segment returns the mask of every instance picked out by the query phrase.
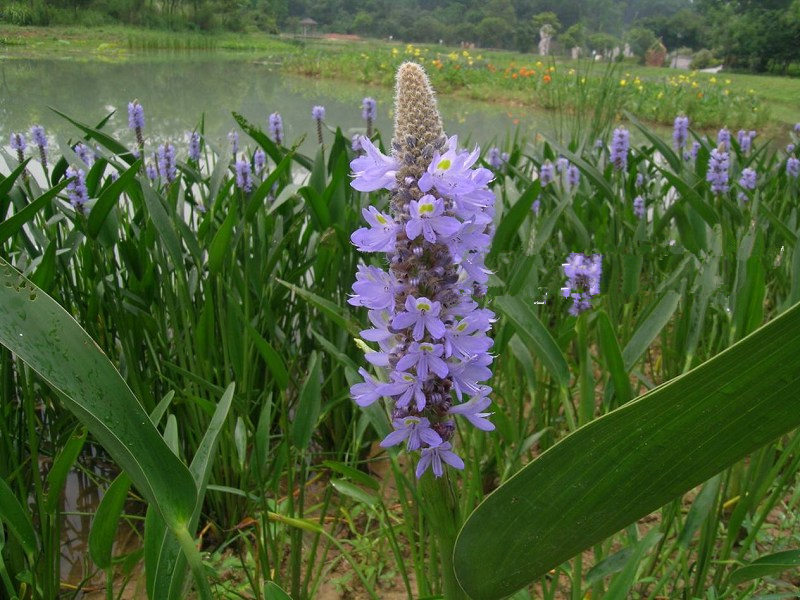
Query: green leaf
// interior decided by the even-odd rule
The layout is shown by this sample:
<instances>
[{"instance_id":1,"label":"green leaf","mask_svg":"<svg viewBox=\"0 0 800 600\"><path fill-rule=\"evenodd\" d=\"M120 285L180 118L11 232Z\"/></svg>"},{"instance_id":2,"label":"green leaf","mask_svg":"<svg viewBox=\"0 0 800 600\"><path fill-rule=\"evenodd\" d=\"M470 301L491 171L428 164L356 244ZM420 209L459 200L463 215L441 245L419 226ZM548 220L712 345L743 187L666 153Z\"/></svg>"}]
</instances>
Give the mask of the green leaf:
<instances>
[{"instance_id":1,"label":"green leaf","mask_svg":"<svg viewBox=\"0 0 800 600\"><path fill-rule=\"evenodd\" d=\"M327 467L347 477L360 484L375 490L378 490L380 486L379 482L374 479L367 474L341 462L325 460L322 464Z\"/></svg>"},{"instance_id":2,"label":"green leaf","mask_svg":"<svg viewBox=\"0 0 800 600\"><path fill-rule=\"evenodd\" d=\"M84 427L79 426L72 434L67 442L57 455L49 472L47 477L48 489L44 507L45 512L50 513L55 513L59 503L60 497L68 475L83 448L87 433Z\"/></svg>"},{"instance_id":3,"label":"green leaf","mask_svg":"<svg viewBox=\"0 0 800 600\"><path fill-rule=\"evenodd\" d=\"M651 529L635 546L624 567L618 575L613 578L606 593L603 597L604 600L624 600L629 597L629 593L631 588L635 582L637 570L642 559L648 550L661 539L662 535L657 529Z\"/></svg>"},{"instance_id":4,"label":"green leaf","mask_svg":"<svg viewBox=\"0 0 800 600\"><path fill-rule=\"evenodd\" d=\"M312 352L307 377L300 391L298 403L292 430L292 440L296 447L303 449L307 448L317 423L321 407L321 367L318 352Z\"/></svg>"},{"instance_id":5,"label":"green leaf","mask_svg":"<svg viewBox=\"0 0 800 600\"><path fill-rule=\"evenodd\" d=\"M677 540L678 545L684 549L688 548L692 540L694 533L699 529L703 522L708 516L714 504L720 485L721 477L717 475L704 484L702 489L693 502Z\"/></svg>"},{"instance_id":6,"label":"green leaf","mask_svg":"<svg viewBox=\"0 0 800 600\"><path fill-rule=\"evenodd\" d=\"M25 170L26 166L31 159L29 158L20 163L8 176L0 179L0 197L3 197L9 194L14 184L19 177Z\"/></svg>"},{"instance_id":7,"label":"green leaf","mask_svg":"<svg viewBox=\"0 0 800 600\"><path fill-rule=\"evenodd\" d=\"M731 582L736 585L750 580L762 577L776 575L784 571L800 567L800 550L789 550L763 556L745 566L738 569L731 574Z\"/></svg>"},{"instance_id":8,"label":"green leaf","mask_svg":"<svg viewBox=\"0 0 800 600\"><path fill-rule=\"evenodd\" d=\"M234 225L236 221L236 214L234 210L231 210L214 236L209 247L208 254L208 266L210 273L215 274L219 272L226 256L230 256L232 252L230 242L232 238Z\"/></svg>"},{"instance_id":9,"label":"green leaf","mask_svg":"<svg viewBox=\"0 0 800 600\"><path fill-rule=\"evenodd\" d=\"M35 271L30 278L35 285L48 292L51 289L56 272L56 267L55 263L56 259L57 239L52 239L48 245Z\"/></svg>"},{"instance_id":10,"label":"green leaf","mask_svg":"<svg viewBox=\"0 0 800 600\"><path fill-rule=\"evenodd\" d=\"M517 334L529 348L542 362L559 385L567 386L570 378L569 368L565 358L555 341L536 315L531 306L518 297L512 296L500 296L495 299L495 305L502 314L506 316L513 325Z\"/></svg>"},{"instance_id":11,"label":"green leaf","mask_svg":"<svg viewBox=\"0 0 800 600\"><path fill-rule=\"evenodd\" d=\"M365 504L369 506L375 505L378 501L377 497L363 490L357 486L343 479L332 478L329 483L341 494L348 496L357 501Z\"/></svg>"},{"instance_id":12,"label":"green leaf","mask_svg":"<svg viewBox=\"0 0 800 600\"><path fill-rule=\"evenodd\" d=\"M345 310L336 304L305 289L301 288L283 280L276 278L277 282L283 285L291 290L309 303L317 307L325 314L336 324L348 331L354 335L360 335L360 329L354 322L349 319Z\"/></svg>"},{"instance_id":13,"label":"green leaf","mask_svg":"<svg viewBox=\"0 0 800 600\"><path fill-rule=\"evenodd\" d=\"M53 187L19 211L14 214L0 224L0 245L15 234L22 226L33 218L40 210L46 206L68 185L69 181L66 180Z\"/></svg>"},{"instance_id":14,"label":"green leaf","mask_svg":"<svg viewBox=\"0 0 800 600\"><path fill-rule=\"evenodd\" d=\"M142 159L139 159L113 182L103 190L93 207L89 215L87 231L90 237L95 238L98 234L109 213L116 204L120 196L135 179L137 173L141 167L142 163Z\"/></svg>"},{"instance_id":15,"label":"green leaf","mask_svg":"<svg viewBox=\"0 0 800 600\"><path fill-rule=\"evenodd\" d=\"M266 600L292 600L288 593L285 592L285 591L272 581L268 581L265 586L265 596Z\"/></svg>"},{"instance_id":16,"label":"green leaf","mask_svg":"<svg viewBox=\"0 0 800 600\"><path fill-rule=\"evenodd\" d=\"M598 329L598 337L601 351L612 380L619 405L627 403L631 397L630 384L621 351L610 320L605 311L599 310L596 316L596 321Z\"/></svg>"},{"instance_id":17,"label":"green leaf","mask_svg":"<svg viewBox=\"0 0 800 600\"><path fill-rule=\"evenodd\" d=\"M168 254L173 263L174 267L179 270L183 270L184 266L180 239L171 220L162 203L161 199L149 183L139 178L140 186L142 191L145 204L150 217L166 248Z\"/></svg>"},{"instance_id":18,"label":"green leaf","mask_svg":"<svg viewBox=\"0 0 800 600\"><path fill-rule=\"evenodd\" d=\"M665 294L636 330L622 352L622 356L626 370L628 373L669 321L677 307L680 299L680 294L673 290L669 290Z\"/></svg>"},{"instance_id":19,"label":"green leaf","mask_svg":"<svg viewBox=\"0 0 800 600\"><path fill-rule=\"evenodd\" d=\"M0 258L0 342L25 362L54 388L63 394L62 400L114 459L129 475L142 495L159 510L169 524L177 527L186 522L195 504L196 490L189 471L167 447L140 404L111 362L90 337L70 315L51 298L23 277L4 260Z\"/></svg>"},{"instance_id":20,"label":"green leaf","mask_svg":"<svg viewBox=\"0 0 800 600\"><path fill-rule=\"evenodd\" d=\"M96 565L103 570L111 567L113 545L115 540L119 522L131 484L130 478L123 473L116 477L104 494L92 520L88 543L90 556Z\"/></svg>"},{"instance_id":21,"label":"green leaf","mask_svg":"<svg viewBox=\"0 0 800 600\"><path fill-rule=\"evenodd\" d=\"M519 228L525 219L530 214L532 204L541 191L541 183L537 180L522 194L510 210L504 214L498 226L492 241L491 254L494 255L507 251L511 246L512 241Z\"/></svg>"},{"instance_id":22,"label":"green leaf","mask_svg":"<svg viewBox=\"0 0 800 600\"><path fill-rule=\"evenodd\" d=\"M464 590L476 600L501 598L541 576L558 565L674 499L764 445L800 425L800 303L704 364L577 430L531 462L488 497L465 522L456 543L454 559L457 576Z\"/></svg>"},{"instance_id":23,"label":"green leaf","mask_svg":"<svg viewBox=\"0 0 800 600\"><path fill-rule=\"evenodd\" d=\"M64 118L86 134L90 138L95 140L118 157L133 165L136 160L130 150L112 137L105 133L73 119L67 115L54 108L50 107L53 111Z\"/></svg>"},{"instance_id":24,"label":"green leaf","mask_svg":"<svg viewBox=\"0 0 800 600\"><path fill-rule=\"evenodd\" d=\"M18 541L25 552L29 555L35 554L38 545L32 523L29 517L29 511L25 510L20 503L13 492L4 479L0 478L0 520L6 523L11 533Z\"/></svg>"}]
</instances>

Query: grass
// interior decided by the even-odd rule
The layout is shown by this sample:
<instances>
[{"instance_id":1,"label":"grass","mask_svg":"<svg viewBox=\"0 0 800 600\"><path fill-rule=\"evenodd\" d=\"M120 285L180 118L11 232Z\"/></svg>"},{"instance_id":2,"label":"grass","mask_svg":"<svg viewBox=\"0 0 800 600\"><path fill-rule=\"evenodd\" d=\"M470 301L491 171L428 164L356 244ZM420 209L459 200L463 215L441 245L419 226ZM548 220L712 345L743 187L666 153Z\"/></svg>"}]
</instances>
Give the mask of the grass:
<instances>
[{"instance_id":1,"label":"grass","mask_svg":"<svg viewBox=\"0 0 800 600\"><path fill-rule=\"evenodd\" d=\"M206 144L198 161L180 147L177 179L149 178L132 161L133 133L115 140L77 118L74 137L61 151L51 150L47 170L29 150L26 178L10 154L0 185L0 255L66 309L106 353L146 412L154 413L157 430L185 464L194 459L230 383L237 384L200 492L203 511L194 535L203 551L210 586L219 598L268 598L267 582L276 582L298 600L319 598L324 587L357 588L361 597L429 597L441 593L442 576L434 527L408 457L377 446L389 425L385 409L358 409L348 395L364 363L365 342L355 341L367 320L348 300L360 255L350 242L350 233L363 225L362 207L387 207L386 194L360 194L350 187L349 163L356 154L333 122L324 131L325 146L308 157L262 133L266 126L238 118L243 158L263 149L269 162L250 193L240 189L228 150L218 155ZM486 303L498 313L502 295L516 298L552 338L551 357L566 364L567 380L560 383L542 351L527 343L530 328L502 312L494 325L493 432L489 435L459 423L456 445L468 468L454 477L459 511L466 513L528 463L577 428L618 408L627 399L618 382L628 380L631 398L691 370L800 301L800 254L796 208L800 180L786 173L787 154L760 137L749 153L731 143L730 192L714 194L705 178L709 155L718 142L694 130L698 158L684 159L643 125L625 171L615 168L606 149L594 146L596 137L608 141L625 92L615 76L592 88L576 86L575 110L552 113L564 122L557 140L528 140L510 137L499 146L509 159L495 170L496 217ZM797 547L800 536L800 432L784 435L697 489L539 577L518 599L602 597L610 590L629 598L713 597L733 600L780 593L797 595L800 584L790 571L735 584L731 578L738 567L764 554ZM61 397L18 356L0 346L0 479L8 488L3 507L32 501L30 553L13 528L0 529L0 586L8 597L52 598L61 587L58 556L63 515L57 502L59 479L38 468L51 459L66 470L85 453L111 458L92 434L83 442L82 428ZM602 291L581 319L569 315L561 266L571 251L603 254ZM102 570L96 563L100 543L95 536L83 575L118 582L142 565L162 564L146 550L160 526L152 505L141 530L145 550L123 548ZM537 173L563 154L580 166L580 183L569 187L562 177L543 187ZM64 187L67 166L84 169L90 201L85 212L74 208ZM125 495L133 504L110 515L140 523L147 507L135 487ZM613 341L631 364L621 373L607 358L608 333L598 323L607 314ZM97 161L85 165L68 147L85 138L98 147ZM756 190L744 190L735 182L747 166L759 172ZM50 365L76 360L45 344L40 353ZM662 536L642 552L632 552L651 530ZM646 203L643 219L632 211L636 196ZM391 132L381 131L373 139L385 148ZM0 311L3 319L34 319ZM92 525L95 529L117 521L110 517ZM145 134L146 157L156 150Z\"/></svg>"}]
</instances>

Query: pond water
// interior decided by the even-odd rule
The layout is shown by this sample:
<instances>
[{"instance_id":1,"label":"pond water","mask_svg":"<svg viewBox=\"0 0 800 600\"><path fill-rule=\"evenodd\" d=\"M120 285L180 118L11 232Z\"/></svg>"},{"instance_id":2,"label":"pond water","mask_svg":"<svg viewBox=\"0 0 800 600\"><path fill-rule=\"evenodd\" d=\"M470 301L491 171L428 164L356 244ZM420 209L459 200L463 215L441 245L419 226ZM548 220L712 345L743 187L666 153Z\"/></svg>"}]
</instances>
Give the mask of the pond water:
<instances>
[{"instance_id":1,"label":"pond water","mask_svg":"<svg viewBox=\"0 0 800 600\"><path fill-rule=\"evenodd\" d=\"M288 143L306 135L305 150L309 151L316 142L315 126L310 115L312 106L319 104L326 106L327 122L350 135L365 125L360 116L361 98L368 95L378 99L378 127L387 139L391 131L392 91L386 88L292 76L281 73L278 66L254 54L148 52L129 56L123 61L110 61L94 56L86 60L47 58L26 58L9 53L0 58L0 139L5 147L10 131L27 131L32 123L41 123L57 140L76 139L78 131L48 107L53 107L80 121L94 125L113 110L118 111L105 128L132 146L133 136L127 129L127 102L137 98L146 110L146 133L149 140L156 142L168 139L182 145L187 131L194 129L204 114L207 139L220 147L227 145L226 134L236 126L230 111L239 112L266 131L267 115L275 111L282 113ZM552 113L535 112L528 108L504 106L444 97L440 103L446 130L479 144L500 143L517 129L529 138L536 133L552 134L557 120Z\"/></svg>"}]
</instances>

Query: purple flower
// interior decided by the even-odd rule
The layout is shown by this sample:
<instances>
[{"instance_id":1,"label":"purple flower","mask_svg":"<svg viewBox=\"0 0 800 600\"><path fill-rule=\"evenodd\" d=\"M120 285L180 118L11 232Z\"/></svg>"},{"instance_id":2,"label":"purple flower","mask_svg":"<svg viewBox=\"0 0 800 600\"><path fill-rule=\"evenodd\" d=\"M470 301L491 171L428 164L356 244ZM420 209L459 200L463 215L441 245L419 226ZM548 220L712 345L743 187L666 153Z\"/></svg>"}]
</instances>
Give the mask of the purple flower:
<instances>
[{"instance_id":1,"label":"purple flower","mask_svg":"<svg viewBox=\"0 0 800 600\"><path fill-rule=\"evenodd\" d=\"M254 152L253 162L255 172L258 176L263 172L266 167L266 155L263 149L259 148Z\"/></svg>"},{"instance_id":2,"label":"purple flower","mask_svg":"<svg viewBox=\"0 0 800 600\"><path fill-rule=\"evenodd\" d=\"M569 167L570 163L568 159L562 156L557 159L556 164L556 169L559 174L564 174L567 168Z\"/></svg>"},{"instance_id":3,"label":"purple flower","mask_svg":"<svg viewBox=\"0 0 800 600\"><path fill-rule=\"evenodd\" d=\"M751 168L746 168L742 170L740 178L738 182L741 187L748 190L755 190L757 182L757 174L755 170Z\"/></svg>"},{"instance_id":4,"label":"purple flower","mask_svg":"<svg viewBox=\"0 0 800 600\"><path fill-rule=\"evenodd\" d=\"M357 133L352 135L351 142L351 149L355 152L359 152L363 150L361 142L362 134Z\"/></svg>"},{"instance_id":5,"label":"purple flower","mask_svg":"<svg viewBox=\"0 0 800 600\"><path fill-rule=\"evenodd\" d=\"M419 180L418 186L421 191L427 193L434 187L441 195L462 196L470 194L490 181L493 177L492 171L480 167L473 171L471 168L478 159L479 152L477 148L471 152L459 151L457 145L457 136L452 136L448 141L448 149L443 155L436 151L428 168Z\"/></svg>"},{"instance_id":6,"label":"purple flower","mask_svg":"<svg viewBox=\"0 0 800 600\"><path fill-rule=\"evenodd\" d=\"M555 179L555 172L553 164L549 161L545 161L541 166L539 172L539 179L541 183L541 187L544 188Z\"/></svg>"},{"instance_id":7,"label":"purple flower","mask_svg":"<svg viewBox=\"0 0 800 600\"><path fill-rule=\"evenodd\" d=\"M567 280L565 287L560 289L564 298L572 298L573 304L568 312L572 315L577 316L582 312L591 308L591 298L600 293L600 280L602 272L602 255L598 254L587 256L581 253L572 253L562 267Z\"/></svg>"},{"instance_id":8,"label":"purple flower","mask_svg":"<svg viewBox=\"0 0 800 600\"><path fill-rule=\"evenodd\" d=\"M731 136L730 132L727 128L723 128L719 130L717 137L717 144L722 147L722 150L727 150L730 145Z\"/></svg>"},{"instance_id":9,"label":"purple flower","mask_svg":"<svg viewBox=\"0 0 800 600\"><path fill-rule=\"evenodd\" d=\"M175 155L175 147L167 141L166 143L159 146L157 150L157 162L159 174L168 182L174 181L177 175L177 171Z\"/></svg>"},{"instance_id":10,"label":"purple flower","mask_svg":"<svg viewBox=\"0 0 800 600\"><path fill-rule=\"evenodd\" d=\"M374 121L377 116L377 104L374 98L368 97L364 97L362 101L362 118L366 121Z\"/></svg>"},{"instance_id":11,"label":"purple flower","mask_svg":"<svg viewBox=\"0 0 800 600\"><path fill-rule=\"evenodd\" d=\"M490 422L487 417L494 413L482 412L490 405L491 401L487 394L492 390L487 386L482 386L482 395L476 396L464 403L453 405L448 412L452 415L460 415L467 419L472 425L481 430L486 431L490 431L495 429L495 425Z\"/></svg>"},{"instance_id":12,"label":"purple flower","mask_svg":"<svg viewBox=\"0 0 800 600\"><path fill-rule=\"evenodd\" d=\"M380 394L385 396L396 397L395 403L395 407L399 409L406 409L414 398L416 410L420 412L424 410L426 405L426 398L422 388L422 382L414 375L410 373L394 371L390 375L392 382L380 385L379 390Z\"/></svg>"},{"instance_id":13,"label":"purple flower","mask_svg":"<svg viewBox=\"0 0 800 600\"><path fill-rule=\"evenodd\" d=\"M404 371L412 367L416 367L416 372L418 377L423 380L427 379L428 373L433 372L440 378L445 378L448 374L448 368L447 364L441 357L443 353L443 348L442 344L434 344L427 342L412 342L409 347L406 354L397 362L396 369Z\"/></svg>"},{"instance_id":14,"label":"purple flower","mask_svg":"<svg viewBox=\"0 0 800 600\"><path fill-rule=\"evenodd\" d=\"M610 159L616 170L623 171L627 169L627 162L629 146L629 130L622 128L618 128L613 131L610 155Z\"/></svg>"},{"instance_id":15,"label":"purple flower","mask_svg":"<svg viewBox=\"0 0 800 600\"><path fill-rule=\"evenodd\" d=\"M694 141L692 145L692 146L689 157L694 161L696 160L698 152L701 146L699 142L695 141Z\"/></svg>"},{"instance_id":16,"label":"purple flower","mask_svg":"<svg viewBox=\"0 0 800 600\"><path fill-rule=\"evenodd\" d=\"M793 129L795 133L800 135L800 122L795 124Z\"/></svg>"},{"instance_id":17,"label":"purple flower","mask_svg":"<svg viewBox=\"0 0 800 600\"><path fill-rule=\"evenodd\" d=\"M76 145L74 149L75 152L82 162L83 162L89 167L91 167L95 161L95 154L93 150L82 142Z\"/></svg>"},{"instance_id":18,"label":"purple flower","mask_svg":"<svg viewBox=\"0 0 800 600\"><path fill-rule=\"evenodd\" d=\"M66 190L70 203L78 212L83 212L85 203L88 202L88 191L85 180L85 172L71 166L67 168L65 175L67 179L73 179L67 184Z\"/></svg>"},{"instance_id":19,"label":"purple flower","mask_svg":"<svg viewBox=\"0 0 800 600\"><path fill-rule=\"evenodd\" d=\"M541 204L540 195L532 204L531 206L531 210L534 214L538 216L539 213L541 208Z\"/></svg>"},{"instance_id":20,"label":"purple flower","mask_svg":"<svg viewBox=\"0 0 800 600\"><path fill-rule=\"evenodd\" d=\"M313 120L323 120L325 117L325 106L313 106L311 113Z\"/></svg>"},{"instance_id":21,"label":"purple flower","mask_svg":"<svg viewBox=\"0 0 800 600\"><path fill-rule=\"evenodd\" d=\"M355 294L348 299L349 304L356 306L363 306L370 309L382 309L393 310L397 283L393 275L373 266L359 265L355 281L352 287Z\"/></svg>"},{"instance_id":22,"label":"purple flower","mask_svg":"<svg viewBox=\"0 0 800 600\"><path fill-rule=\"evenodd\" d=\"M753 140L756 135L756 131L739 130L737 135L737 139L740 147L740 151L744 154L748 154L751 149Z\"/></svg>"},{"instance_id":23,"label":"purple flower","mask_svg":"<svg viewBox=\"0 0 800 600\"><path fill-rule=\"evenodd\" d=\"M465 359L488 352L493 343L492 339L485 335L491 325L492 319L480 311L473 311L445 331L444 338L445 357L455 356L461 359Z\"/></svg>"},{"instance_id":24,"label":"purple flower","mask_svg":"<svg viewBox=\"0 0 800 600\"><path fill-rule=\"evenodd\" d=\"M786 165L786 171L787 175L792 177L797 178L800 173L800 159L793 157L788 157Z\"/></svg>"},{"instance_id":25,"label":"purple flower","mask_svg":"<svg viewBox=\"0 0 800 600\"><path fill-rule=\"evenodd\" d=\"M273 139L277 145L281 145L284 136L282 116L276 112L269 115L269 129Z\"/></svg>"},{"instance_id":26,"label":"purple flower","mask_svg":"<svg viewBox=\"0 0 800 600\"><path fill-rule=\"evenodd\" d=\"M381 384L374 378L363 368L359 368L358 372L363 377L364 381L353 385L350 389L351 396L358 405L364 407L371 405L376 401L381 398L382 394L378 390Z\"/></svg>"},{"instance_id":27,"label":"purple flower","mask_svg":"<svg viewBox=\"0 0 800 600\"><path fill-rule=\"evenodd\" d=\"M640 195L633 199L633 211L635 216L640 219L644 218L645 212L645 199Z\"/></svg>"},{"instance_id":28,"label":"purple flower","mask_svg":"<svg viewBox=\"0 0 800 600\"><path fill-rule=\"evenodd\" d=\"M383 214L374 207L370 206L368 209L362 209L362 214L370 226L369 228L363 227L354 232L351 236L352 243L362 252L393 252L396 238L396 233L399 227L390 216Z\"/></svg>"},{"instance_id":29,"label":"purple flower","mask_svg":"<svg viewBox=\"0 0 800 600\"><path fill-rule=\"evenodd\" d=\"M405 231L409 239L414 240L421 234L429 243L436 243L438 234L439 239L454 235L460 229L461 225L458 220L453 217L444 215L444 204L442 200L428 194L416 201L412 200L409 204L410 212L410 219L406 222Z\"/></svg>"},{"instance_id":30,"label":"purple flower","mask_svg":"<svg viewBox=\"0 0 800 600\"><path fill-rule=\"evenodd\" d=\"M570 164L567 170L566 179L570 189L574 189L578 186L580 179L580 172L577 166Z\"/></svg>"},{"instance_id":31,"label":"purple flower","mask_svg":"<svg viewBox=\"0 0 800 600\"><path fill-rule=\"evenodd\" d=\"M442 438L430 426L430 421L424 417L408 416L400 419L393 419L392 424L395 430L386 437L379 445L383 447L390 447L401 443L405 440L407 450L411 451L419 449L424 443L430 446L437 446L443 442Z\"/></svg>"},{"instance_id":32,"label":"purple flower","mask_svg":"<svg viewBox=\"0 0 800 600\"><path fill-rule=\"evenodd\" d=\"M133 101L128 104L128 125L131 130L136 130L140 131L144 129L145 125L144 113L142 105L137 101Z\"/></svg>"},{"instance_id":33,"label":"purple flower","mask_svg":"<svg viewBox=\"0 0 800 600\"><path fill-rule=\"evenodd\" d=\"M239 137L238 132L234 131L230 131L227 135L228 140L231 148L231 152L234 157L235 158L239 150Z\"/></svg>"},{"instance_id":34,"label":"purple flower","mask_svg":"<svg viewBox=\"0 0 800 600\"><path fill-rule=\"evenodd\" d=\"M158 172L157 168L155 164L151 162L146 165L146 174L148 178L152 181L158 178Z\"/></svg>"},{"instance_id":35,"label":"purple flower","mask_svg":"<svg viewBox=\"0 0 800 600\"><path fill-rule=\"evenodd\" d=\"M726 193L729 188L728 182L729 176L729 154L720 147L713 149L710 155L706 180L711 183L711 189L714 194L719 194Z\"/></svg>"},{"instance_id":36,"label":"purple flower","mask_svg":"<svg viewBox=\"0 0 800 600\"><path fill-rule=\"evenodd\" d=\"M505 161L502 158L501 154L500 149L496 147L489 148L487 155L487 162L492 169L499 170L503 165Z\"/></svg>"},{"instance_id":37,"label":"purple flower","mask_svg":"<svg viewBox=\"0 0 800 600\"><path fill-rule=\"evenodd\" d=\"M194 131L189 134L189 147L188 154L190 159L196 162L200 160L201 154L201 144L200 133Z\"/></svg>"},{"instance_id":38,"label":"purple flower","mask_svg":"<svg viewBox=\"0 0 800 600\"><path fill-rule=\"evenodd\" d=\"M421 478L425 471L430 467L437 478L443 476L443 462L448 464L456 469L463 470L465 467L464 461L451 450L452 446L449 442L442 442L441 444L421 449L421 456L416 468L415 472L417 479Z\"/></svg>"},{"instance_id":39,"label":"purple flower","mask_svg":"<svg viewBox=\"0 0 800 600\"><path fill-rule=\"evenodd\" d=\"M414 340L422 340L426 329L433 339L437 340L442 338L445 333L445 327L440 317L441 309L441 303L424 297L416 298L410 294L405 300L405 311L401 312L394 316L391 324L394 329L405 329L413 327L412 335Z\"/></svg>"},{"instance_id":40,"label":"purple flower","mask_svg":"<svg viewBox=\"0 0 800 600\"><path fill-rule=\"evenodd\" d=\"M30 132L31 138L34 144L41 150L47 147L48 143L44 128L39 125L32 125Z\"/></svg>"},{"instance_id":41,"label":"purple flower","mask_svg":"<svg viewBox=\"0 0 800 600\"><path fill-rule=\"evenodd\" d=\"M367 192L374 191L382 188L392 190L397 186L396 177L398 167L394 159L386 156L377 149L368 138L362 136L360 140L361 148L367 153L355 159L350 163L354 178L350 185L358 191Z\"/></svg>"},{"instance_id":42,"label":"purple flower","mask_svg":"<svg viewBox=\"0 0 800 600\"><path fill-rule=\"evenodd\" d=\"M16 151L19 153L23 153L27 146L26 140L24 134L20 133L10 133L10 145L11 149Z\"/></svg>"},{"instance_id":43,"label":"purple flower","mask_svg":"<svg viewBox=\"0 0 800 600\"><path fill-rule=\"evenodd\" d=\"M689 118L685 116L679 116L674 119L673 138L673 142L676 150L680 151L686 143L688 136Z\"/></svg>"},{"instance_id":44,"label":"purple flower","mask_svg":"<svg viewBox=\"0 0 800 600\"><path fill-rule=\"evenodd\" d=\"M481 395L482 387L479 382L487 380L491 377L491 370L487 367L492 361L492 357L487 353L472 356L467 359L450 362L449 365L450 375L453 382L453 388L456 393L457 398L461 400L462 394L473 396Z\"/></svg>"},{"instance_id":45,"label":"purple flower","mask_svg":"<svg viewBox=\"0 0 800 600\"><path fill-rule=\"evenodd\" d=\"M796 146L794 145L796 144L791 143L787 144L786 149L785 149L787 154L792 154L795 150Z\"/></svg>"},{"instance_id":46,"label":"purple flower","mask_svg":"<svg viewBox=\"0 0 800 600\"><path fill-rule=\"evenodd\" d=\"M237 189L238 188L246 193L251 192L253 187L253 177L250 163L247 159L241 158L235 162L236 182Z\"/></svg>"}]
</instances>

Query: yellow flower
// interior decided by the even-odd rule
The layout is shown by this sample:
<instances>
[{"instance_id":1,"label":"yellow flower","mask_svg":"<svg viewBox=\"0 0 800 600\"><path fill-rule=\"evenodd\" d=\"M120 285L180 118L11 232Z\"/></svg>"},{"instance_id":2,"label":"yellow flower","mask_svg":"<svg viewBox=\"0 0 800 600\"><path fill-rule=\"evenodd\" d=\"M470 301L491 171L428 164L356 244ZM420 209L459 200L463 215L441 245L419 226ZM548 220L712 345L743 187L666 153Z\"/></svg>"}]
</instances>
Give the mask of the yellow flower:
<instances>
[{"instance_id":1,"label":"yellow flower","mask_svg":"<svg viewBox=\"0 0 800 600\"><path fill-rule=\"evenodd\" d=\"M644 87L641 85L639 85L637 89L638 89L639 93L640 92L644 91Z\"/></svg>"},{"instance_id":2,"label":"yellow flower","mask_svg":"<svg viewBox=\"0 0 800 600\"><path fill-rule=\"evenodd\" d=\"M695 81L693 81L691 85L692 88L696 88L699 87L698 83Z\"/></svg>"},{"instance_id":3,"label":"yellow flower","mask_svg":"<svg viewBox=\"0 0 800 600\"><path fill-rule=\"evenodd\" d=\"M725 79L725 81L726 85L730 85L732 81L730 80L732 79Z\"/></svg>"},{"instance_id":4,"label":"yellow flower","mask_svg":"<svg viewBox=\"0 0 800 600\"><path fill-rule=\"evenodd\" d=\"M541 68L543 65L544 64L540 61L538 61L535 63L537 67Z\"/></svg>"},{"instance_id":5,"label":"yellow flower","mask_svg":"<svg viewBox=\"0 0 800 600\"><path fill-rule=\"evenodd\" d=\"M469 60L468 58L468 63L471 67L472 66L474 61L470 58Z\"/></svg>"},{"instance_id":6,"label":"yellow flower","mask_svg":"<svg viewBox=\"0 0 800 600\"><path fill-rule=\"evenodd\" d=\"M657 96L657 99L661 100L664 96L664 92L662 91L660 91Z\"/></svg>"},{"instance_id":7,"label":"yellow flower","mask_svg":"<svg viewBox=\"0 0 800 600\"><path fill-rule=\"evenodd\" d=\"M399 54L399 50L395 47L393 48L392 49L392 54L393 56L397 56Z\"/></svg>"},{"instance_id":8,"label":"yellow flower","mask_svg":"<svg viewBox=\"0 0 800 600\"><path fill-rule=\"evenodd\" d=\"M416 48L418 49L415 49L414 54L416 56L420 56L420 49Z\"/></svg>"},{"instance_id":9,"label":"yellow flower","mask_svg":"<svg viewBox=\"0 0 800 600\"><path fill-rule=\"evenodd\" d=\"M580 80L581 84L585 84L586 83L586 79L587 78L583 77L582 76Z\"/></svg>"},{"instance_id":10,"label":"yellow flower","mask_svg":"<svg viewBox=\"0 0 800 600\"><path fill-rule=\"evenodd\" d=\"M709 82L713 84L717 83L717 78L712 76L709 80Z\"/></svg>"},{"instance_id":11,"label":"yellow flower","mask_svg":"<svg viewBox=\"0 0 800 600\"><path fill-rule=\"evenodd\" d=\"M625 79L621 79L620 82L620 86L626 86L627 84L627 80Z\"/></svg>"},{"instance_id":12,"label":"yellow flower","mask_svg":"<svg viewBox=\"0 0 800 600\"><path fill-rule=\"evenodd\" d=\"M463 50L462 53L463 56L465 57L469 57L469 52L467 50Z\"/></svg>"},{"instance_id":13,"label":"yellow flower","mask_svg":"<svg viewBox=\"0 0 800 600\"><path fill-rule=\"evenodd\" d=\"M730 94L730 90L729 89L725 89L724 92L723 92L725 96L728 96Z\"/></svg>"},{"instance_id":14,"label":"yellow flower","mask_svg":"<svg viewBox=\"0 0 800 600\"><path fill-rule=\"evenodd\" d=\"M476 56L477 60L481 60L483 59L482 55L481 56L480 54Z\"/></svg>"},{"instance_id":15,"label":"yellow flower","mask_svg":"<svg viewBox=\"0 0 800 600\"><path fill-rule=\"evenodd\" d=\"M572 68L568 70L568 75L573 76L571 75L575 75L575 71L576 72L574 68Z\"/></svg>"},{"instance_id":16,"label":"yellow flower","mask_svg":"<svg viewBox=\"0 0 800 600\"><path fill-rule=\"evenodd\" d=\"M754 89L749 89L748 92L749 94L754 95L756 93Z\"/></svg>"}]
</instances>

